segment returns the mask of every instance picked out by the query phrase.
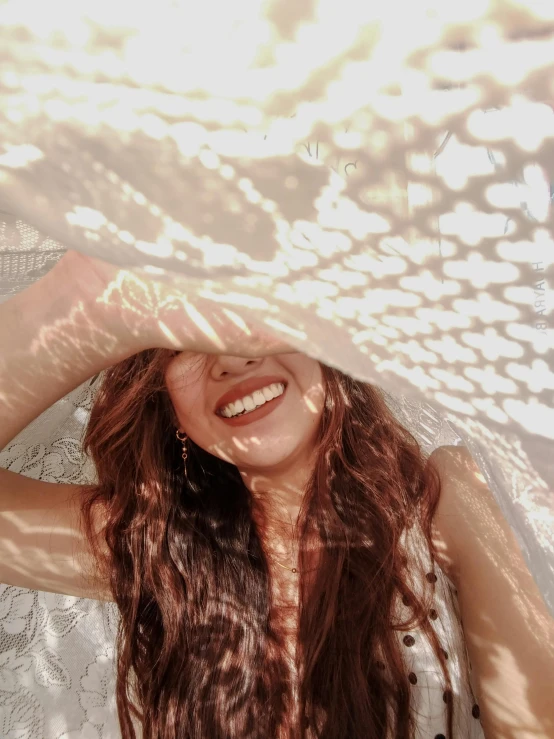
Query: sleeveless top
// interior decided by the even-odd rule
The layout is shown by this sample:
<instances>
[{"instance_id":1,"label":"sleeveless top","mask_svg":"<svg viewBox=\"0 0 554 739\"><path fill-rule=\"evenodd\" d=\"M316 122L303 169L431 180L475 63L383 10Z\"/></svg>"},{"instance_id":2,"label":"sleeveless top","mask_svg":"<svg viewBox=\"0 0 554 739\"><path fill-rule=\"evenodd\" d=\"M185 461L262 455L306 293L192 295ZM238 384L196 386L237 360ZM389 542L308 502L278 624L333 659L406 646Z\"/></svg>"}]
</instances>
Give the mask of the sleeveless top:
<instances>
[{"instance_id":1,"label":"sleeveless top","mask_svg":"<svg viewBox=\"0 0 554 739\"><path fill-rule=\"evenodd\" d=\"M419 594L425 594L430 597L429 621L444 651L452 685L453 721L453 739L485 739L480 719L480 709L476 697L471 665L464 636L456 589L451 580L436 562L431 561L422 532L418 529L403 534L403 541L412 573L410 577L412 587ZM411 710L416 722L415 739L446 739L448 726L445 681L441 666L423 630L413 628L396 632L406 665L411 686ZM410 610L399 601L396 613L405 621L409 616Z\"/></svg>"}]
</instances>

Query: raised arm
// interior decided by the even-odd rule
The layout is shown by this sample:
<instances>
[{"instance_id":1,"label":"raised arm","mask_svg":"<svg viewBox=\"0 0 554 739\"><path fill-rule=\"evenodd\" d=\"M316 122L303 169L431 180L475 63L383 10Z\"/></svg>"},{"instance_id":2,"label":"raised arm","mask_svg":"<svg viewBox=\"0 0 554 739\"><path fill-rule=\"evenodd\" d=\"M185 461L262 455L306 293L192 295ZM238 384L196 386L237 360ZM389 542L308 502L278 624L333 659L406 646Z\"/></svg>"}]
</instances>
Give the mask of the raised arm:
<instances>
[{"instance_id":1,"label":"raised arm","mask_svg":"<svg viewBox=\"0 0 554 739\"><path fill-rule=\"evenodd\" d=\"M99 260L91 259L74 251L68 251L47 275L0 306L0 449L4 448L20 431L52 404L102 370L144 349L157 347L208 353L230 353L253 356L291 351L290 347L245 324L228 310L195 298L194 303L167 284L154 281L145 274L122 270Z\"/></svg>"},{"instance_id":2,"label":"raised arm","mask_svg":"<svg viewBox=\"0 0 554 739\"><path fill-rule=\"evenodd\" d=\"M0 448L4 447L39 414L96 373L144 349L160 347L185 351L234 353L250 356L291 350L287 345L254 332L229 312L195 300L193 305L167 285L155 282L143 273L131 273L70 250L47 275L24 291L0 306ZM0 582L21 587L105 600L112 599L108 584L100 580L98 570L81 531L80 486L39 481L0 468Z\"/></svg>"},{"instance_id":3,"label":"raised arm","mask_svg":"<svg viewBox=\"0 0 554 739\"><path fill-rule=\"evenodd\" d=\"M0 448L4 448L16 435L47 408L96 373L138 351L138 345L116 327L110 328L105 313L105 306L94 299L92 290L81 290L78 280L72 279L62 260L47 275L0 306Z\"/></svg>"}]
</instances>

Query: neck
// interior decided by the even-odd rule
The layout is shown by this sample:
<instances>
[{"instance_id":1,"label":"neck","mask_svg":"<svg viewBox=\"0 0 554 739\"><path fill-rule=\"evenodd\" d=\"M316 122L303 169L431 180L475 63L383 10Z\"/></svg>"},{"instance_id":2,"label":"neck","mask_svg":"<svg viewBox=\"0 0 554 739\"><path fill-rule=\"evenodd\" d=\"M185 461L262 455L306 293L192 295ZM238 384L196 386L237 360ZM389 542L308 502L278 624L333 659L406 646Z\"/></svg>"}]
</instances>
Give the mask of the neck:
<instances>
[{"instance_id":1,"label":"neck","mask_svg":"<svg viewBox=\"0 0 554 739\"><path fill-rule=\"evenodd\" d=\"M246 484L252 494L253 505L252 514L269 560L269 565L274 577L281 582L286 571L299 567L299 553L300 547L309 549L308 570L316 572L319 555L318 538L309 533L301 542L298 527L298 518L311 472L310 466L301 469L297 468L294 476L280 477L274 476L270 478L266 476L241 473Z\"/></svg>"},{"instance_id":2,"label":"neck","mask_svg":"<svg viewBox=\"0 0 554 739\"><path fill-rule=\"evenodd\" d=\"M306 487L311 473L310 464L302 464L288 470L284 473L241 470L241 474L246 485L252 494L254 509L263 512L263 517L267 522L282 523L289 528L296 526Z\"/></svg>"}]
</instances>

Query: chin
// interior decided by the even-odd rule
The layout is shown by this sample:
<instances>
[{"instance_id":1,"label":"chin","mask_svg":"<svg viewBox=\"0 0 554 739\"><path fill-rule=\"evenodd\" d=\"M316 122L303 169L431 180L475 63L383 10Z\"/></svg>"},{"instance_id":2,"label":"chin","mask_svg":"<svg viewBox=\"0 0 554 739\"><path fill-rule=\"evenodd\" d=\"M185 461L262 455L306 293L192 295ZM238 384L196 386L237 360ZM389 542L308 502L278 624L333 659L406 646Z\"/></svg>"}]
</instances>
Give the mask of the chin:
<instances>
[{"instance_id":1,"label":"chin","mask_svg":"<svg viewBox=\"0 0 554 739\"><path fill-rule=\"evenodd\" d=\"M238 467L242 466L251 470L257 471L261 474L263 474L265 469L269 471L286 463L287 456L274 456L261 455L246 455L235 462Z\"/></svg>"}]
</instances>

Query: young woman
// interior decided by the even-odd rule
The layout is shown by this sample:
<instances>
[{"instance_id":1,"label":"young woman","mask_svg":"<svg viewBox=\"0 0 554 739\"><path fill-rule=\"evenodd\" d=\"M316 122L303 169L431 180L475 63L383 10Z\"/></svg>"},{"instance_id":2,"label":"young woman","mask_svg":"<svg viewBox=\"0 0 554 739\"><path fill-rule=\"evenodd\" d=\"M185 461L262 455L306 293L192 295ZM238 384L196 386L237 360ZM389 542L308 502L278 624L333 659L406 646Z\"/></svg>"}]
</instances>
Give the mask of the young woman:
<instances>
[{"instance_id":1,"label":"young woman","mask_svg":"<svg viewBox=\"0 0 554 739\"><path fill-rule=\"evenodd\" d=\"M377 387L357 381L247 326L232 312L194 298L174 297L171 287L69 251L48 275L0 307L0 449L54 402L97 373L105 370L83 442L97 469L98 483L87 486L46 484L0 469L0 582L116 602L121 615L117 647L117 702L122 736L163 739L306 737L370 739L421 737L538 739L554 736L554 625L513 535L471 457L463 447L441 447L426 460L413 437L392 417ZM38 556L6 523L16 507L21 521L48 532L49 550Z\"/></svg>"}]
</instances>

